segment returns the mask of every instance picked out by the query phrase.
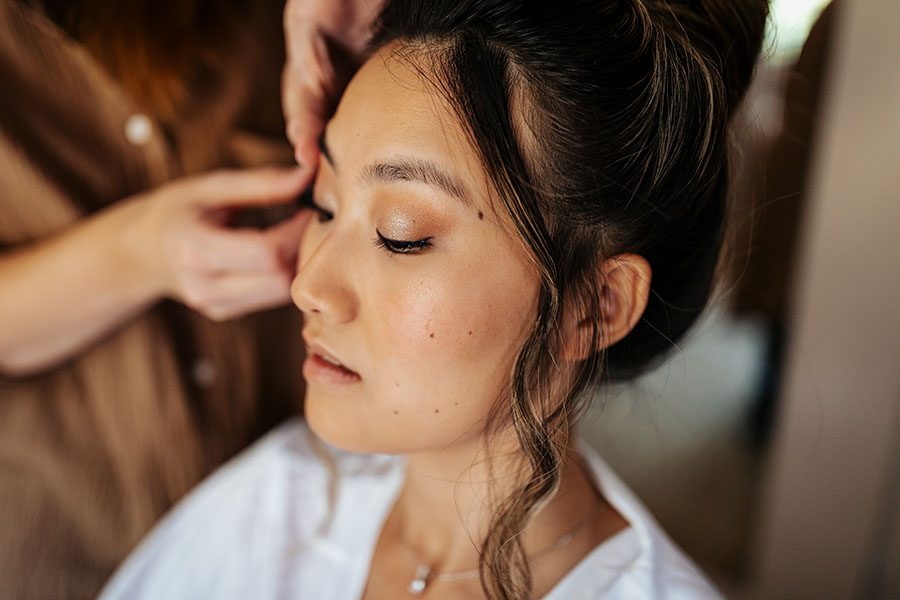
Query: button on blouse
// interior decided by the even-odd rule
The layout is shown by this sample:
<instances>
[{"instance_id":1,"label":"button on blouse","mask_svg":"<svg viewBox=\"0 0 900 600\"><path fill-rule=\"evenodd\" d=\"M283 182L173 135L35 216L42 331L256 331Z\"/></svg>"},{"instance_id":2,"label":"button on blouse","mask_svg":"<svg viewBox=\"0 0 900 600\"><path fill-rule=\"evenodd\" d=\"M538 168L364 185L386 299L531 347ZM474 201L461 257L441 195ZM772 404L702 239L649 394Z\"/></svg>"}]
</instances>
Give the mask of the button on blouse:
<instances>
[{"instance_id":1,"label":"button on blouse","mask_svg":"<svg viewBox=\"0 0 900 600\"><path fill-rule=\"evenodd\" d=\"M126 120L124 131L126 139L132 144L136 146L144 146L152 139L153 133L153 125L149 117L141 113L135 113Z\"/></svg>"}]
</instances>

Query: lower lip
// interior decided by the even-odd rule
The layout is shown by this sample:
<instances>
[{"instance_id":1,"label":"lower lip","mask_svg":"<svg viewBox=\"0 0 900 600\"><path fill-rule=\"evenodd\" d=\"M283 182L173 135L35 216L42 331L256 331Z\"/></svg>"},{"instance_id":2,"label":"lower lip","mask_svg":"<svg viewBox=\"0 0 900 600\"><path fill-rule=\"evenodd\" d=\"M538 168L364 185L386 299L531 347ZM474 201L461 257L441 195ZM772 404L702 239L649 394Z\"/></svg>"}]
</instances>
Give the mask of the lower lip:
<instances>
[{"instance_id":1,"label":"lower lip","mask_svg":"<svg viewBox=\"0 0 900 600\"><path fill-rule=\"evenodd\" d=\"M312 354L307 357L303 364L303 374L307 381L325 384L346 384L359 382L362 378L356 373L330 363L318 355Z\"/></svg>"}]
</instances>

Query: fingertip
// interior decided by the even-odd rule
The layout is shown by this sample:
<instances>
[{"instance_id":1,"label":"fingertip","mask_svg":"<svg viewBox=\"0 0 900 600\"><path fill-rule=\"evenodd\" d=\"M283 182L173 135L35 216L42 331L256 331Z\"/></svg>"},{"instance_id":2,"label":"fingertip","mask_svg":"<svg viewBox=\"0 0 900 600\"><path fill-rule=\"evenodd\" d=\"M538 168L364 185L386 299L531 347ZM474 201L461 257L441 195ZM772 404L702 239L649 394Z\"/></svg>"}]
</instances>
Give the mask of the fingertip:
<instances>
[{"instance_id":1,"label":"fingertip","mask_svg":"<svg viewBox=\"0 0 900 600\"><path fill-rule=\"evenodd\" d=\"M256 172L261 178L259 181L261 187L257 193L260 201L264 202L266 196L273 198L288 196L299 192L299 188L303 187L305 176L305 170L299 166L275 166L271 167L265 167Z\"/></svg>"},{"instance_id":2,"label":"fingertip","mask_svg":"<svg viewBox=\"0 0 900 600\"><path fill-rule=\"evenodd\" d=\"M308 174L308 167L306 164L300 163L287 168L288 176L294 179L301 179Z\"/></svg>"},{"instance_id":3,"label":"fingertip","mask_svg":"<svg viewBox=\"0 0 900 600\"><path fill-rule=\"evenodd\" d=\"M284 168L279 172L285 181L285 186L289 189L298 193L303 190L297 189L306 187L311 179L309 167L306 163L304 163Z\"/></svg>"},{"instance_id":4,"label":"fingertip","mask_svg":"<svg viewBox=\"0 0 900 600\"><path fill-rule=\"evenodd\" d=\"M310 168L314 168L318 160L318 147L317 142L314 138L312 139L308 137L299 140L295 147L295 159L299 165L304 165Z\"/></svg>"},{"instance_id":5,"label":"fingertip","mask_svg":"<svg viewBox=\"0 0 900 600\"><path fill-rule=\"evenodd\" d=\"M294 117L295 118L289 118L286 124L285 131L286 136L295 149L295 155L298 148L302 145L303 139L301 125L298 118Z\"/></svg>"}]
</instances>

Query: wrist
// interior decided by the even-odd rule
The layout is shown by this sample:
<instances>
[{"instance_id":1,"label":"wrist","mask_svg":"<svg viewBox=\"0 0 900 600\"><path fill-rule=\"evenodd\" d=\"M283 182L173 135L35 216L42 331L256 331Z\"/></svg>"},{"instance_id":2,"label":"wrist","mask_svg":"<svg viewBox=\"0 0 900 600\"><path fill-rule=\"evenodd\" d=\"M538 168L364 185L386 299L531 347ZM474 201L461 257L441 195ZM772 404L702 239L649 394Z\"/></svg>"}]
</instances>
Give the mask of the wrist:
<instances>
[{"instance_id":1,"label":"wrist","mask_svg":"<svg viewBox=\"0 0 900 600\"><path fill-rule=\"evenodd\" d=\"M105 248L101 243L101 251L107 254L105 261L109 268L109 276L120 284L122 292L138 303L154 302L167 294L169 287L160 247L159 229L156 224L157 219L152 208L152 204L145 195L138 195L124 200L110 208L108 215L97 215L104 221L98 225L107 230L100 238L108 240Z\"/></svg>"}]
</instances>

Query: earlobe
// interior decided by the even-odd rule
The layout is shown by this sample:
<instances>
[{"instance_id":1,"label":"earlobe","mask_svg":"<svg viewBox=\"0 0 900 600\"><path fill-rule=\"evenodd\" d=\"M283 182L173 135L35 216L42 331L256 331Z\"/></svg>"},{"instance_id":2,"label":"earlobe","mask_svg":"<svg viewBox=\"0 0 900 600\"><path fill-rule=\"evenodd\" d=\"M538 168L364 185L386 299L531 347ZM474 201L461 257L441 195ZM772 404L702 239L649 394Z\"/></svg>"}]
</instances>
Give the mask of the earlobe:
<instances>
[{"instance_id":1,"label":"earlobe","mask_svg":"<svg viewBox=\"0 0 900 600\"><path fill-rule=\"evenodd\" d=\"M598 315L578 315L577 322L566 327L565 335L566 341L563 350L563 357L569 361L584 360L591 354L610 346L624 338L638 323L646 307L649 298L652 270L648 262L641 256L634 254L621 254L605 260L599 267L595 275L600 292L599 305L600 313L599 317L601 332L599 343L593 340L593 321Z\"/></svg>"}]
</instances>

